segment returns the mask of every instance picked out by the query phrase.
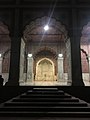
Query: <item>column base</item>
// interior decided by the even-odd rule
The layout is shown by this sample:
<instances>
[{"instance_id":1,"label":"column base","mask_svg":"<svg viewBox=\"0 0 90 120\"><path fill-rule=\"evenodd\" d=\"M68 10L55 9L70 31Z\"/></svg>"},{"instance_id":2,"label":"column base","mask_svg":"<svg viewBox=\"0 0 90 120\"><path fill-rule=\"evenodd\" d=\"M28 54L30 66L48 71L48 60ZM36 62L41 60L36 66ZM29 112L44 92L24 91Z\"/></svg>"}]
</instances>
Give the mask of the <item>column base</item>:
<instances>
[{"instance_id":1,"label":"column base","mask_svg":"<svg viewBox=\"0 0 90 120\"><path fill-rule=\"evenodd\" d=\"M19 82L7 81L5 84L5 86L19 86Z\"/></svg>"},{"instance_id":2,"label":"column base","mask_svg":"<svg viewBox=\"0 0 90 120\"><path fill-rule=\"evenodd\" d=\"M67 86L71 86L72 85L72 81L71 80L67 80Z\"/></svg>"},{"instance_id":3,"label":"column base","mask_svg":"<svg viewBox=\"0 0 90 120\"><path fill-rule=\"evenodd\" d=\"M85 86L85 85L83 81L84 80L80 80L76 81L72 80L72 86Z\"/></svg>"}]
</instances>

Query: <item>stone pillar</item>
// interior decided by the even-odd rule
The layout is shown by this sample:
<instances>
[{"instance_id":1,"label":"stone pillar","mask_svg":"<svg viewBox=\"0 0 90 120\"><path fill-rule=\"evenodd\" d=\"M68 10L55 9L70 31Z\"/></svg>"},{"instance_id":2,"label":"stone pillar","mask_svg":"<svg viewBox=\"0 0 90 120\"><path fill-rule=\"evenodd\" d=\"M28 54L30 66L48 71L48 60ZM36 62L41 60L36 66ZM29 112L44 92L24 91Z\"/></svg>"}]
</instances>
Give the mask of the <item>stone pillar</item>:
<instances>
[{"instance_id":1,"label":"stone pillar","mask_svg":"<svg viewBox=\"0 0 90 120\"><path fill-rule=\"evenodd\" d=\"M60 54L58 56L58 76L57 74L58 78L58 82L62 81L60 82L62 82L63 78L63 56L64 55Z\"/></svg>"},{"instance_id":2,"label":"stone pillar","mask_svg":"<svg viewBox=\"0 0 90 120\"><path fill-rule=\"evenodd\" d=\"M0 74L2 74L2 62L3 58L1 56L0 58Z\"/></svg>"},{"instance_id":3,"label":"stone pillar","mask_svg":"<svg viewBox=\"0 0 90 120\"><path fill-rule=\"evenodd\" d=\"M25 79L24 81L24 56L25 52L24 54L25 50L25 43L23 39L21 37L21 44L20 57L20 72L19 83L24 83Z\"/></svg>"},{"instance_id":4,"label":"stone pillar","mask_svg":"<svg viewBox=\"0 0 90 120\"><path fill-rule=\"evenodd\" d=\"M80 37L81 33L80 35L81 32L79 28L81 26L78 26L78 14L76 13L78 13L76 8L72 8L70 15L71 17L70 21L71 19L70 30L70 35L71 49L71 63L72 77L72 86L84 86L84 83L82 79L82 71L81 62L81 58L80 43L80 39L81 35Z\"/></svg>"},{"instance_id":5,"label":"stone pillar","mask_svg":"<svg viewBox=\"0 0 90 120\"><path fill-rule=\"evenodd\" d=\"M88 61L89 73L89 83L90 81L90 56L88 56Z\"/></svg>"},{"instance_id":6,"label":"stone pillar","mask_svg":"<svg viewBox=\"0 0 90 120\"><path fill-rule=\"evenodd\" d=\"M12 29L13 32L11 34L11 50L10 61L9 76L8 83L5 85L10 86L18 86L19 84L20 70L20 50L21 46L20 48L21 44L21 37L20 24L21 26L20 19L21 15L19 10L17 7L14 12L14 16L15 20L14 18L15 22L13 23L15 23L13 27L15 29Z\"/></svg>"},{"instance_id":7,"label":"stone pillar","mask_svg":"<svg viewBox=\"0 0 90 120\"><path fill-rule=\"evenodd\" d=\"M71 48L70 39L67 39L66 44L66 48L67 60L67 75L68 73L67 77L68 77L67 81L67 85L71 85L72 81L71 68Z\"/></svg>"},{"instance_id":8,"label":"stone pillar","mask_svg":"<svg viewBox=\"0 0 90 120\"><path fill-rule=\"evenodd\" d=\"M33 59L32 54L28 54L28 58L26 59L28 59L27 66L27 82L32 82L33 80Z\"/></svg>"}]
</instances>

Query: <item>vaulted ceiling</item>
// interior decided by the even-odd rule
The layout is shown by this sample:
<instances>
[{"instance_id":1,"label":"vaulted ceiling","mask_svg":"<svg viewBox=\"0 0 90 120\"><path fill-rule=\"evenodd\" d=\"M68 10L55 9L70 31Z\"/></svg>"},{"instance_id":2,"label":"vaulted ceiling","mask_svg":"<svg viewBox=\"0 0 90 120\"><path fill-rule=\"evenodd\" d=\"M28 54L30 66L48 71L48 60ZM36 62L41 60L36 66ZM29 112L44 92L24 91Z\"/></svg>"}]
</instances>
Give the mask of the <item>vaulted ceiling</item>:
<instances>
[{"instance_id":1,"label":"vaulted ceiling","mask_svg":"<svg viewBox=\"0 0 90 120\"><path fill-rule=\"evenodd\" d=\"M26 27L24 31L23 36L26 41L34 41L32 42L38 41L53 42L61 41L65 41L67 39L68 35L68 33L64 25L60 23L61 22L56 20L56 19L45 16L46 17L39 18L34 21L33 21L28 25ZM47 25L49 26L49 28L46 32L44 29L44 26Z\"/></svg>"}]
</instances>

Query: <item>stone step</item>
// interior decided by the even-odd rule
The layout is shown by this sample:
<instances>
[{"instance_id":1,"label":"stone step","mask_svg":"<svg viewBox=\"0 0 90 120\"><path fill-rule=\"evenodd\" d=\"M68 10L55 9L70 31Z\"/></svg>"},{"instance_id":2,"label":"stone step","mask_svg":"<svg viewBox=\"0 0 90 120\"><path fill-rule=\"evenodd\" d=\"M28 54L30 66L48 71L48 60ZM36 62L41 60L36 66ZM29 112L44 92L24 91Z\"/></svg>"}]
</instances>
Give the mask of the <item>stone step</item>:
<instances>
[{"instance_id":1,"label":"stone step","mask_svg":"<svg viewBox=\"0 0 90 120\"><path fill-rule=\"evenodd\" d=\"M40 107L34 106L33 107L31 106L24 107L26 106L22 107L24 106L13 106L15 107L11 106L6 106L8 107L2 107L1 106L0 111L12 111L10 112L15 111L25 111L29 112L27 111L39 112L37 111L42 112L51 112L49 111L56 112L90 112L90 107L75 107L77 106L73 107L68 107L54 106L56 107L49 106L51 107L47 106L48 107L44 106L38 106Z\"/></svg>"},{"instance_id":2,"label":"stone step","mask_svg":"<svg viewBox=\"0 0 90 120\"><path fill-rule=\"evenodd\" d=\"M46 94L32 94L30 95L24 94L19 97L24 98L71 98L71 95L66 95L54 94L55 95L49 94L50 95Z\"/></svg>"},{"instance_id":3,"label":"stone step","mask_svg":"<svg viewBox=\"0 0 90 120\"><path fill-rule=\"evenodd\" d=\"M17 102L48 102L46 101L51 102L79 102L79 99L75 98L70 99L72 98L52 98L54 99L50 98L13 98L12 101Z\"/></svg>"},{"instance_id":4,"label":"stone step","mask_svg":"<svg viewBox=\"0 0 90 120\"><path fill-rule=\"evenodd\" d=\"M23 94L4 103L0 105L0 117L4 116L7 117L39 117L43 116L44 117L48 116L51 117L51 116L53 117L57 116L55 117L89 117L90 119L90 105L87 103L77 98L73 97L72 96L67 94L62 91L60 91L57 89L50 88L46 89L40 88L41 89L33 88L33 90L30 90Z\"/></svg>"},{"instance_id":5,"label":"stone step","mask_svg":"<svg viewBox=\"0 0 90 120\"><path fill-rule=\"evenodd\" d=\"M47 86L43 87L44 86L40 87L33 87L33 89L31 90L36 91L58 91L58 88L54 87L45 87Z\"/></svg>"},{"instance_id":6,"label":"stone step","mask_svg":"<svg viewBox=\"0 0 90 120\"><path fill-rule=\"evenodd\" d=\"M79 106L82 107L80 106L84 107L82 106L87 106L87 104L83 102L7 102L3 105L8 106L71 106L69 107L73 106L71 107L75 106L73 107L77 106L75 107Z\"/></svg>"},{"instance_id":7,"label":"stone step","mask_svg":"<svg viewBox=\"0 0 90 120\"><path fill-rule=\"evenodd\" d=\"M46 117L44 116L49 117L65 117L63 118L67 117L71 118L69 117L81 118L79 117L86 118L90 118L90 112L60 112L62 111L58 112L29 112L25 111L27 112L23 111L20 112L18 111L13 112L15 111L10 112L12 111L3 111L5 112L1 111L3 112L0 111L0 117Z\"/></svg>"},{"instance_id":8,"label":"stone step","mask_svg":"<svg viewBox=\"0 0 90 120\"><path fill-rule=\"evenodd\" d=\"M34 91L30 90L29 92L28 90L26 94L57 94L64 95L64 92L62 91Z\"/></svg>"}]
</instances>

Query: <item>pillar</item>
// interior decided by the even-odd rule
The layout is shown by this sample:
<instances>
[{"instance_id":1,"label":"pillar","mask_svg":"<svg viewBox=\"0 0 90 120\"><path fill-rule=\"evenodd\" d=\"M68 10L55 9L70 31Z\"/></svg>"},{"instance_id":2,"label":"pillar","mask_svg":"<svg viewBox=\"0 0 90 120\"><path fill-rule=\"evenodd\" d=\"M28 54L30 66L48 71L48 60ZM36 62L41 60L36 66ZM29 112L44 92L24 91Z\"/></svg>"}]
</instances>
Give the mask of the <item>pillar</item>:
<instances>
[{"instance_id":1,"label":"pillar","mask_svg":"<svg viewBox=\"0 0 90 120\"><path fill-rule=\"evenodd\" d=\"M82 31L79 30L78 21L78 12L76 8L72 8L70 15L71 24L70 25L70 35L71 49L71 65L72 79L72 86L84 86L84 84L82 78L82 71L81 62L81 58L80 43L80 32Z\"/></svg>"},{"instance_id":2,"label":"pillar","mask_svg":"<svg viewBox=\"0 0 90 120\"><path fill-rule=\"evenodd\" d=\"M0 55L0 74L2 74L2 61L3 59Z\"/></svg>"},{"instance_id":3,"label":"pillar","mask_svg":"<svg viewBox=\"0 0 90 120\"><path fill-rule=\"evenodd\" d=\"M67 61L67 78L68 76L67 81L67 85L71 85L72 84L72 80L71 69L71 49L70 38L68 38L66 42L66 49Z\"/></svg>"},{"instance_id":4,"label":"pillar","mask_svg":"<svg viewBox=\"0 0 90 120\"><path fill-rule=\"evenodd\" d=\"M28 54L28 56L27 61L28 59L27 66L27 82L33 82L33 59L32 54Z\"/></svg>"},{"instance_id":5,"label":"pillar","mask_svg":"<svg viewBox=\"0 0 90 120\"><path fill-rule=\"evenodd\" d=\"M88 61L89 73L89 83L90 81L90 56L88 56Z\"/></svg>"},{"instance_id":6,"label":"pillar","mask_svg":"<svg viewBox=\"0 0 90 120\"><path fill-rule=\"evenodd\" d=\"M20 55L21 41L21 33L20 28L21 22L20 21L21 17L20 13L19 8L16 8L13 14L14 14L14 19L15 17L14 21L13 28L12 32L13 31L11 34L11 50L10 61L9 76L8 83L5 85L10 86L18 86L19 84L20 70Z\"/></svg>"},{"instance_id":7,"label":"pillar","mask_svg":"<svg viewBox=\"0 0 90 120\"><path fill-rule=\"evenodd\" d=\"M58 82L62 81L63 79L63 56L64 55L60 54L58 56Z\"/></svg>"},{"instance_id":8,"label":"pillar","mask_svg":"<svg viewBox=\"0 0 90 120\"><path fill-rule=\"evenodd\" d=\"M24 54L25 50L25 43L23 39L21 39L21 43L20 56L20 72L19 83L24 83L25 82L24 75L24 56L25 52Z\"/></svg>"}]
</instances>

